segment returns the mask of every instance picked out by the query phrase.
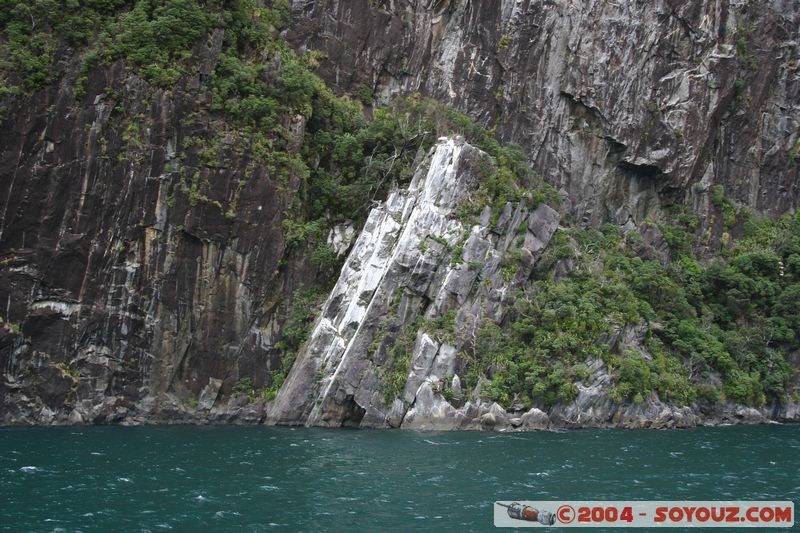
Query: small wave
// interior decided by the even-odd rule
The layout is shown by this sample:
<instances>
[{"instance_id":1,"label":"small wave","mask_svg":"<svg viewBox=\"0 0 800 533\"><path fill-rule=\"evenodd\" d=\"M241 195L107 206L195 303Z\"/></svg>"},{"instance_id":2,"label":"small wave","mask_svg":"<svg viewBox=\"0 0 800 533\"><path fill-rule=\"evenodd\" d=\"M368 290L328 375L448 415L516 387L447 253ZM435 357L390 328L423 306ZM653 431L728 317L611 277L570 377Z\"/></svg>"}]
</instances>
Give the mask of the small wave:
<instances>
[{"instance_id":1,"label":"small wave","mask_svg":"<svg viewBox=\"0 0 800 533\"><path fill-rule=\"evenodd\" d=\"M28 473L33 473L39 472L43 471L39 468L35 466L24 466L19 469L21 472Z\"/></svg>"},{"instance_id":2,"label":"small wave","mask_svg":"<svg viewBox=\"0 0 800 533\"><path fill-rule=\"evenodd\" d=\"M429 444L434 445L444 445L453 444L451 443L444 442L440 442L432 441L427 439L423 439L423 441Z\"/></svg>"},{"instance_id":3,"label":"small wave","mask_svg":"<svg viewBox=\"0 0 800 533\"><path fill-rule=\"evenodd\" d=\"M101 456L106 455L100 452L90 452L90 455L97 456Z\"/></svg>"},{"instance_id":4,"label":"small wave","mask_svg":"<svg viewBox=\"0 0 800 533\"><path fill-rule=\"evenodd\" d=\"M275 491L279 490L279 487L272 485L261 485L259 488L265 491Z\"/></svg>"},{"instance_id":5,"label":"small wave","mask_svg":"<svg viewBox=\"0 0 800 533\"><path fill-rule=\"evenodd\" d=\"M200 502L207 501L207 497L206 499L203 495L199 495L195 497L194 500Z\"/></svg>"},{"instance_id":6,"label":"small wave","mask_svg":"<svg viewBox=\"0 0 800 533\"><path fill-rule=\"evenodd\" d=\"M128 483L132 483L134 482L130 479L125 477L117 477L117 481Z\"/></svg>"}]
</instances>

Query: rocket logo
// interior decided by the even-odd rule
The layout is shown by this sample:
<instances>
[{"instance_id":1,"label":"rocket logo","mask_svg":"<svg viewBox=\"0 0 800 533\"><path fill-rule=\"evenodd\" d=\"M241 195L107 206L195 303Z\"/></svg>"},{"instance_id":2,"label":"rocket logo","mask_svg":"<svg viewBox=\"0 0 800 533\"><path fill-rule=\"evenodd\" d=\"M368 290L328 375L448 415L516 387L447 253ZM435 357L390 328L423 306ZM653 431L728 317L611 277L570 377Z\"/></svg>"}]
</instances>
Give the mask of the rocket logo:
<instances>
[{"instance_id":1,"label":"rocket logo","mask_svg":"<svg viewBox=\"0 0 800 533\"><path fill-rule=\"evenodd\" d=\"M552 512L536 509L530 506L522 505L518 502L514 502L509 505L497 502L497 505L505 508L509 518L531 522L537 522L543 525L549 526L555 524L555 516Z\"/></svg>"}]
</instances>

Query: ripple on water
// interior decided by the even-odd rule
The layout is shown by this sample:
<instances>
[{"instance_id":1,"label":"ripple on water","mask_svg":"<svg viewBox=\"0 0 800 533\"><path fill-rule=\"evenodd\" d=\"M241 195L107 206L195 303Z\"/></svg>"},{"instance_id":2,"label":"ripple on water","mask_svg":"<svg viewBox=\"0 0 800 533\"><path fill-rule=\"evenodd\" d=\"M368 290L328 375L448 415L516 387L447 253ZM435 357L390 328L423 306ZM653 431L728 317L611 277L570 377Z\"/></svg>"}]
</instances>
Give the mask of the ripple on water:
<instances>
[{"instance_id":1,"label":"ripple on water","mask_svg":"<svg viewBox=\"0 0 800 533\"><path fill-rule=\"evenodd\" d=\"M213 522L216 530L318 530L329 526L368 531L379 513L384 528L401 530L415 517L425 517L449 530L491 529L492 503L495 499L632 499L773 499L800 499L797 475L800 468L800 433L797 427L703 429L681 432L639 432L593 431L507 435L347 431L271 428L91 428L80 437L68 437L66 430L0 431L0 449L25 452L0 454L0 490L13 496L13 504L4 508L3 525L11 531L37 530L46 518L63 520L43 526L51 532L56 525L68 531L130 529L136 525L153 531L172 528L184 531L207 530ZM102 494L105 513L98 510L98 499L86 495L101 492L110 480L115 488ZM25 464L38 469L26 474L19 468ZM90 457L91 450L107 455L103 458Z\"/></svg>"}]
</instances>

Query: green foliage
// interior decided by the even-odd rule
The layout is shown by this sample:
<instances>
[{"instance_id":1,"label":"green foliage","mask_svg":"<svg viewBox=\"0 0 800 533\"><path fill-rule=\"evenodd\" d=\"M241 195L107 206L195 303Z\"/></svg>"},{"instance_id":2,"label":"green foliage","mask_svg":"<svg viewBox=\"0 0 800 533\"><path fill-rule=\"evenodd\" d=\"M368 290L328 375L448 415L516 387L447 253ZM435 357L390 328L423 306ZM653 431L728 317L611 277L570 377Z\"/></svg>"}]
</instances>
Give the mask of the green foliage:
<instances>
[{"instance_id":1,"label":"green foliage","mask_svg":"<svg viewBox=\"0 0 800 533\"><path fill-rule=\"evenodd\" d=\"M800 217L791 214L777 221L749 218L744 240L734 243L726 259L719 258L704 267L693 259L691 240L696 221L679 211L677 231L684 233L671 242L682 250L669 265L637 257L627 243L636 241L629 235L624 239L613 225L599 230L566 229L574 245L568 245L565 236L558 237L553 245L569 247L576 266L570 276L557 282L550 278L532 281L514 296L515 305L501 326L486 321L477 328L474 347L461 354L468 363L467 385L474 386L483 377L482 396L507 405L516 395L527 404L548 406L570 400L574 394L574 380L584 379L573 370L588 358L603 358L616 381L610 395L619 402L641 402L656 392L662 400L685 406L696 400L718 402L728 398L749 405L762 405L768 401L783 398L793 371L783 355L800 348L800 250ZM620 330L648 325L644 344L649 356L634 350L620 353L611 341ZM721 387L709 378L715 375L722 379Z\"/></svg>"},{"instance_id":2,"label":"green foliage","mask_svg":"<svg viewBox=\"0 0 800 533\"><path fill-rule=\"evenodd\" d=\"M254 390L253 381L251 377L243 377L235 384L232 390L232 394L242 394L249 395L253 394Z\"/></svg>"},{"instance_id":3,"label":"green foliage","mask_svg":"<svg viewBox=\"0 0 800 533\"><path fill-rule=\"evenodd\" d=\"M693 253L694 238L694 234L699 224L697 217L683 206L674 206L669 212L672 224L659 224L658 227L664 236L674 259L685 257L691 257Z\"/></svg>"},{"instance_id":4,"label":"green foliage","mask_svg":"<svg viewBox=\"0 0 800 533\"><path fill-rule=\"evenodd\" d=\"M19 336L22 334L22 327L18 324L13 322L7 321L0 315L0 327L10 332L12 335ZM0 266L6 266L4 264Z\"/></svg>"},{"instance_id":5,"label":"green foliage","mask_svg":"<svg viewBox=\"0 0 800 533\"><path fill-rule=\"evenodd\" d=\"M384 402L389 406L400 395L405 387L411 362L411 357L416 336L416 329L413 324L404 328L389 350L389 359L388 370L384 374Z\"/></svg>"},{"instance_id":6,"label":"green foliage","mask_svg":"<svg viewBox=\"0 0 800 533\"><path fill-rule=\"evenodd\" d=\"M284 324L282 330L282 339L275 347L282 351L281 363L279 368L272 371L270 384L259 394L268 401L272 401L288 375L300 349L310 334L313 323L318 313L324 295L315 289L300 289L296 290L289 303Z\"/></svg>"},{"instance_id":7,"label":"green foliage","mask_svg":"<svg viewBox=\"0 0 800 533\"><path fill-rule=\"evenodd\" d=\"M505 35L505 34L501 36L501 37L498 44L498 50L502 51L508 48L512 41L512 37L509 35Z\"/></svg>"},{"instance_id":8,"label":"green foliage","mask_svg":"<svg viewBox=\"0 0 800 533\"><path fill-rule=\"evenodd\" d=\"M189 56L191 47L220 21L197 0L137 0L130 11L121 15L109 24L102 38L107 47L107 53L111 59L124 58L130 67L137 68L149 82L158 86L169 87L175 84L183 73L179 60Z\"/></svg>"},{"instance_id":9,"label":"green foliage","mask_svg":"<svg viewBox=\"0 0 800 533\"><path fill-rule=\"evenodd\" d=\"M480 162L478 189L457 213L470 223L489 205L495 223L507 204L524 202L530 210L541 202L557 205L557 193L531 171L520 147L500 144L492 132L443 104L414 95L399 99L365 117L361 106L374 103L371 89L362 86L354 99L336 96L313 71L321 55L313 52L298 57L278 35L289 22L288 0L263 3L257 0L32 0L0 0L0 96L12 96L53 83L55 54L62 42L78 50L81 66L75 84L75 95L84 97L93 68L120 58L153 86L171 89L199 72L192 50L219 28L225 31L219 62L211 76L200 76L203 114L220 133L184 140L178 190L192 207L201 204L219 209L233 225L237 219L237 201L254 168L244 171L234 190L216 197L211 181L233 155L247 153L280 189L298 191L284 214L283 228L286 245L302 250L323 281L334 276L340 262L325 241L331 226L348 220L360 225L374 200L381 199L392 185L408 183L416 160L442 135L461 135L494 158ZM718 402L725 397L756 405L782 397L792 372L783 354L800 349L800 223L795 215L773 221L746 216L716 185L709 196L726 229L742 228L744 237L731 243L725 257L701 266L692 254L699 220L680 206L670 211L670 223L660 225L674 261L666 265L638 258L630 251L637 235L621 236L617 227L556 232L550 260L569 258L576 263L570 276L557 282L545 275L522 288L504 324L480 323L472 349L465 352L472 387L482 380L483 395L507 405L517 395L526 403L549 405L576 397L575 380L586 379L584 361L591 356L604 359L615 376L617 397L622 401L639 401L655 391L662 399L682 404L698 399ZM298 291L286 310L281 362L266 390L254 391L252 381L236 385L248 394L271 398L284 380L317 312L319 291ZM404 328L391 350L386 397L398 395L405 384L415 329ZM619 353L611 340L623 328L649 324L646 343L651 360L638 353ZM454 313L415 325L443 342L455 342ZM127 152L142 153L147 149L140 120L120 125ZM525 254L515 247L505 256L501 269L508 280L515 274ZM747 46L752 29L739 28L739 59L751 61ZM453 266L463 262L463 243L452 247L443 241ZM733 86L737 97L743 97L746 82L738 78ZM656 102L646 104L651 113L662 112ZM800 142L787 149L793 162ZM507 48L512 39L502 36L498 47ZM169 207L175 204L175 190L165 200ZM13 333L20 333L16 324L2 324ZM469 262L470 271L483 268L480 262ZM713 385L712 374L722 379L722 388ZM109 88L107 97L119 100Z\"/></svg>"},{"instance_id":10,"label":"green foliage","mask_svg":"<svg viewBox=\"0 0 800 533\"><path fill-rule=\"evenodd\" d=\"M730 229L736 224L737 218L737 210L735 205L725 194L724 187L721 185L714 185L711 190L711 204L720 211L723 216L723 225L725 229Z\"/></svg>"},{"instance_id":11,"label":"green foliage","mask_svg":"<svg viewBox=\"0 0 800 533\"><path fill-rule=\"evenodd\" d=\"M433 318L427 319L420 318L417 326L432 338L438 342L452 344L455 340L455 310L449 310L442 315Z\"/></svg>"},{"instance_id":12,"label":"green foliage","mask_svg":"<svg viewBox=\"0 0 800 533\"><path fill-rule=\"evenodd\" d=\"M364 105L372 105L374 98L374 93L372 88L365 86L361 86L358 90L356 94L357 99Z\"/></svg>"},{"instance_id":13,"label":"green foliage","mask_svg":"<svg viewBox=\"0 0 800 533\"><path fill-rule=\"evenodd\" d=\"M734 82L734 95L737 101L743 99L746 88L746 83L744 79L738 78Z\"/></svg>"},{"instance_id":14,"label":"green foliage","mask_svg":"<svg viewBox=\"0 0 800 533\"><path fill-rule=\"evenodd\" d=\"M80 373L78 370L70 368L69 365L63 362L59 362L54 365L61 371L61 373L65 376L69 377L72 381L78 381L80 378Z\"/></svg>"},{"instance_id":15,"label":"green foliage","mask_svg":"<svg viewBox=\"0 0 800 533\"><path fill-rule=\"evenodd\" d=\"M789 165L792 166L795 164L795 160L800 156L800 136L799 134L793 145L789 148L787 152L789 160Z\"/></svg>"},{"instance_id":16,"label":"green foliage","mask_svg":"<svg viewBox=\"0 0 800 533\"><path fill-rule=\"evenodd\" d=\"M92 46L90 60L76 81L76 96L83 96L88 71L96 58L111 61L121 58L153 85L170 88L183 76L190 72L189 65L193 47L214 28L224 28L229 47L240 52L263 48L270 42L272 33L289 23L289 9L287 0L274 0L268 9L255 0L232 0L224 2L217 0L93 0L80 1L36 0L28 2L5 0L0 2L0 26L5 37L0 56L0 68L18 74L25 90L37 90L51 82L56 45L62 37L72 47Z\"/></svg>"},{"instance_id":17,"label":"green foliage","mask_svg":"<svg viewBox=\"0 0 800 533\"><path fill-rule=\"evenodd\" d=\"M81 2L74 1L40 0L25 1L3 0L0 4L0 27L5 40L0 39L0 69L16 73L20 78L23 88L28 91L40 88L52 81L53 69L53 56L60 35L71 46L82 46L94 35L96 28L103 26L111 16L125 4L125 0L97 0Z\"/></svg>"}]
</instances>

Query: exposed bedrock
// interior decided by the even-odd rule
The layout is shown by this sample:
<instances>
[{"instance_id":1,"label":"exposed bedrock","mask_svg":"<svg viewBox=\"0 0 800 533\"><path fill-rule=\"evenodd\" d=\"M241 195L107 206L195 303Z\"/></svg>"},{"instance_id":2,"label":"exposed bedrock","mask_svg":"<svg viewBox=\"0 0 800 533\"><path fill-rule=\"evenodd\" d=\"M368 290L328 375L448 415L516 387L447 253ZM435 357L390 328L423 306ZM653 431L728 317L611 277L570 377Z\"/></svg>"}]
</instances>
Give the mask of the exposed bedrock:
<instances>
[{"instance_id":1,"label":"exposed bedrock","mask_svg":"<svg viewBox=\"0 0 800 533\"><path fill-rule=\"evenodd\" d=\"M587 223L640 221L658 215L662 206L677 200L688 202L701 214L708 209L708 188L719 183L736 202L774 216L797 207L800 196L800 167L796 161L800 119L800 50L799 46L800 6L789 0L764 2L715 0L628 2L549 0L318 0L293 0L295 24L288 37L300 48L320 50L328 56L320 71L329 82L343 90L371 89L380 104L396 94L420 92L446 102L497 130L505 140L519 143L545 178L569 194L576 219Z\"/></svg>"},{"instance_id":2,"label":"exposed bedrock","mask_svg":"<svg viewBox=\"0 0 800 533\"><path fill-rule=\"evenodd\" d=\"M366 427L426 427L433 420L455 410L442 396L441 383L463 372L465 363L457 354L465 348L468 331L484 319L501 322L509 291L527 281L538 256L558 228L559 214L543 203L530 212L525 206L508 204L494 226L489 223L491 212L486 207L480 223L470 226L457 216L457 209L478 186L480 163L492 164L488 155L458 139L442 139L418 170L407 190L394 190L382 205L372 210L312 333L267 416L272 423L332 426L351 425ZM426 333L426 321L451 320L453 335ZM515 272L503 268L503 258L512 247L523 255ZM460 416L474 418L475 413ZM393 382L404 386L393 388Z\"/></svg>"}]
</instances>

